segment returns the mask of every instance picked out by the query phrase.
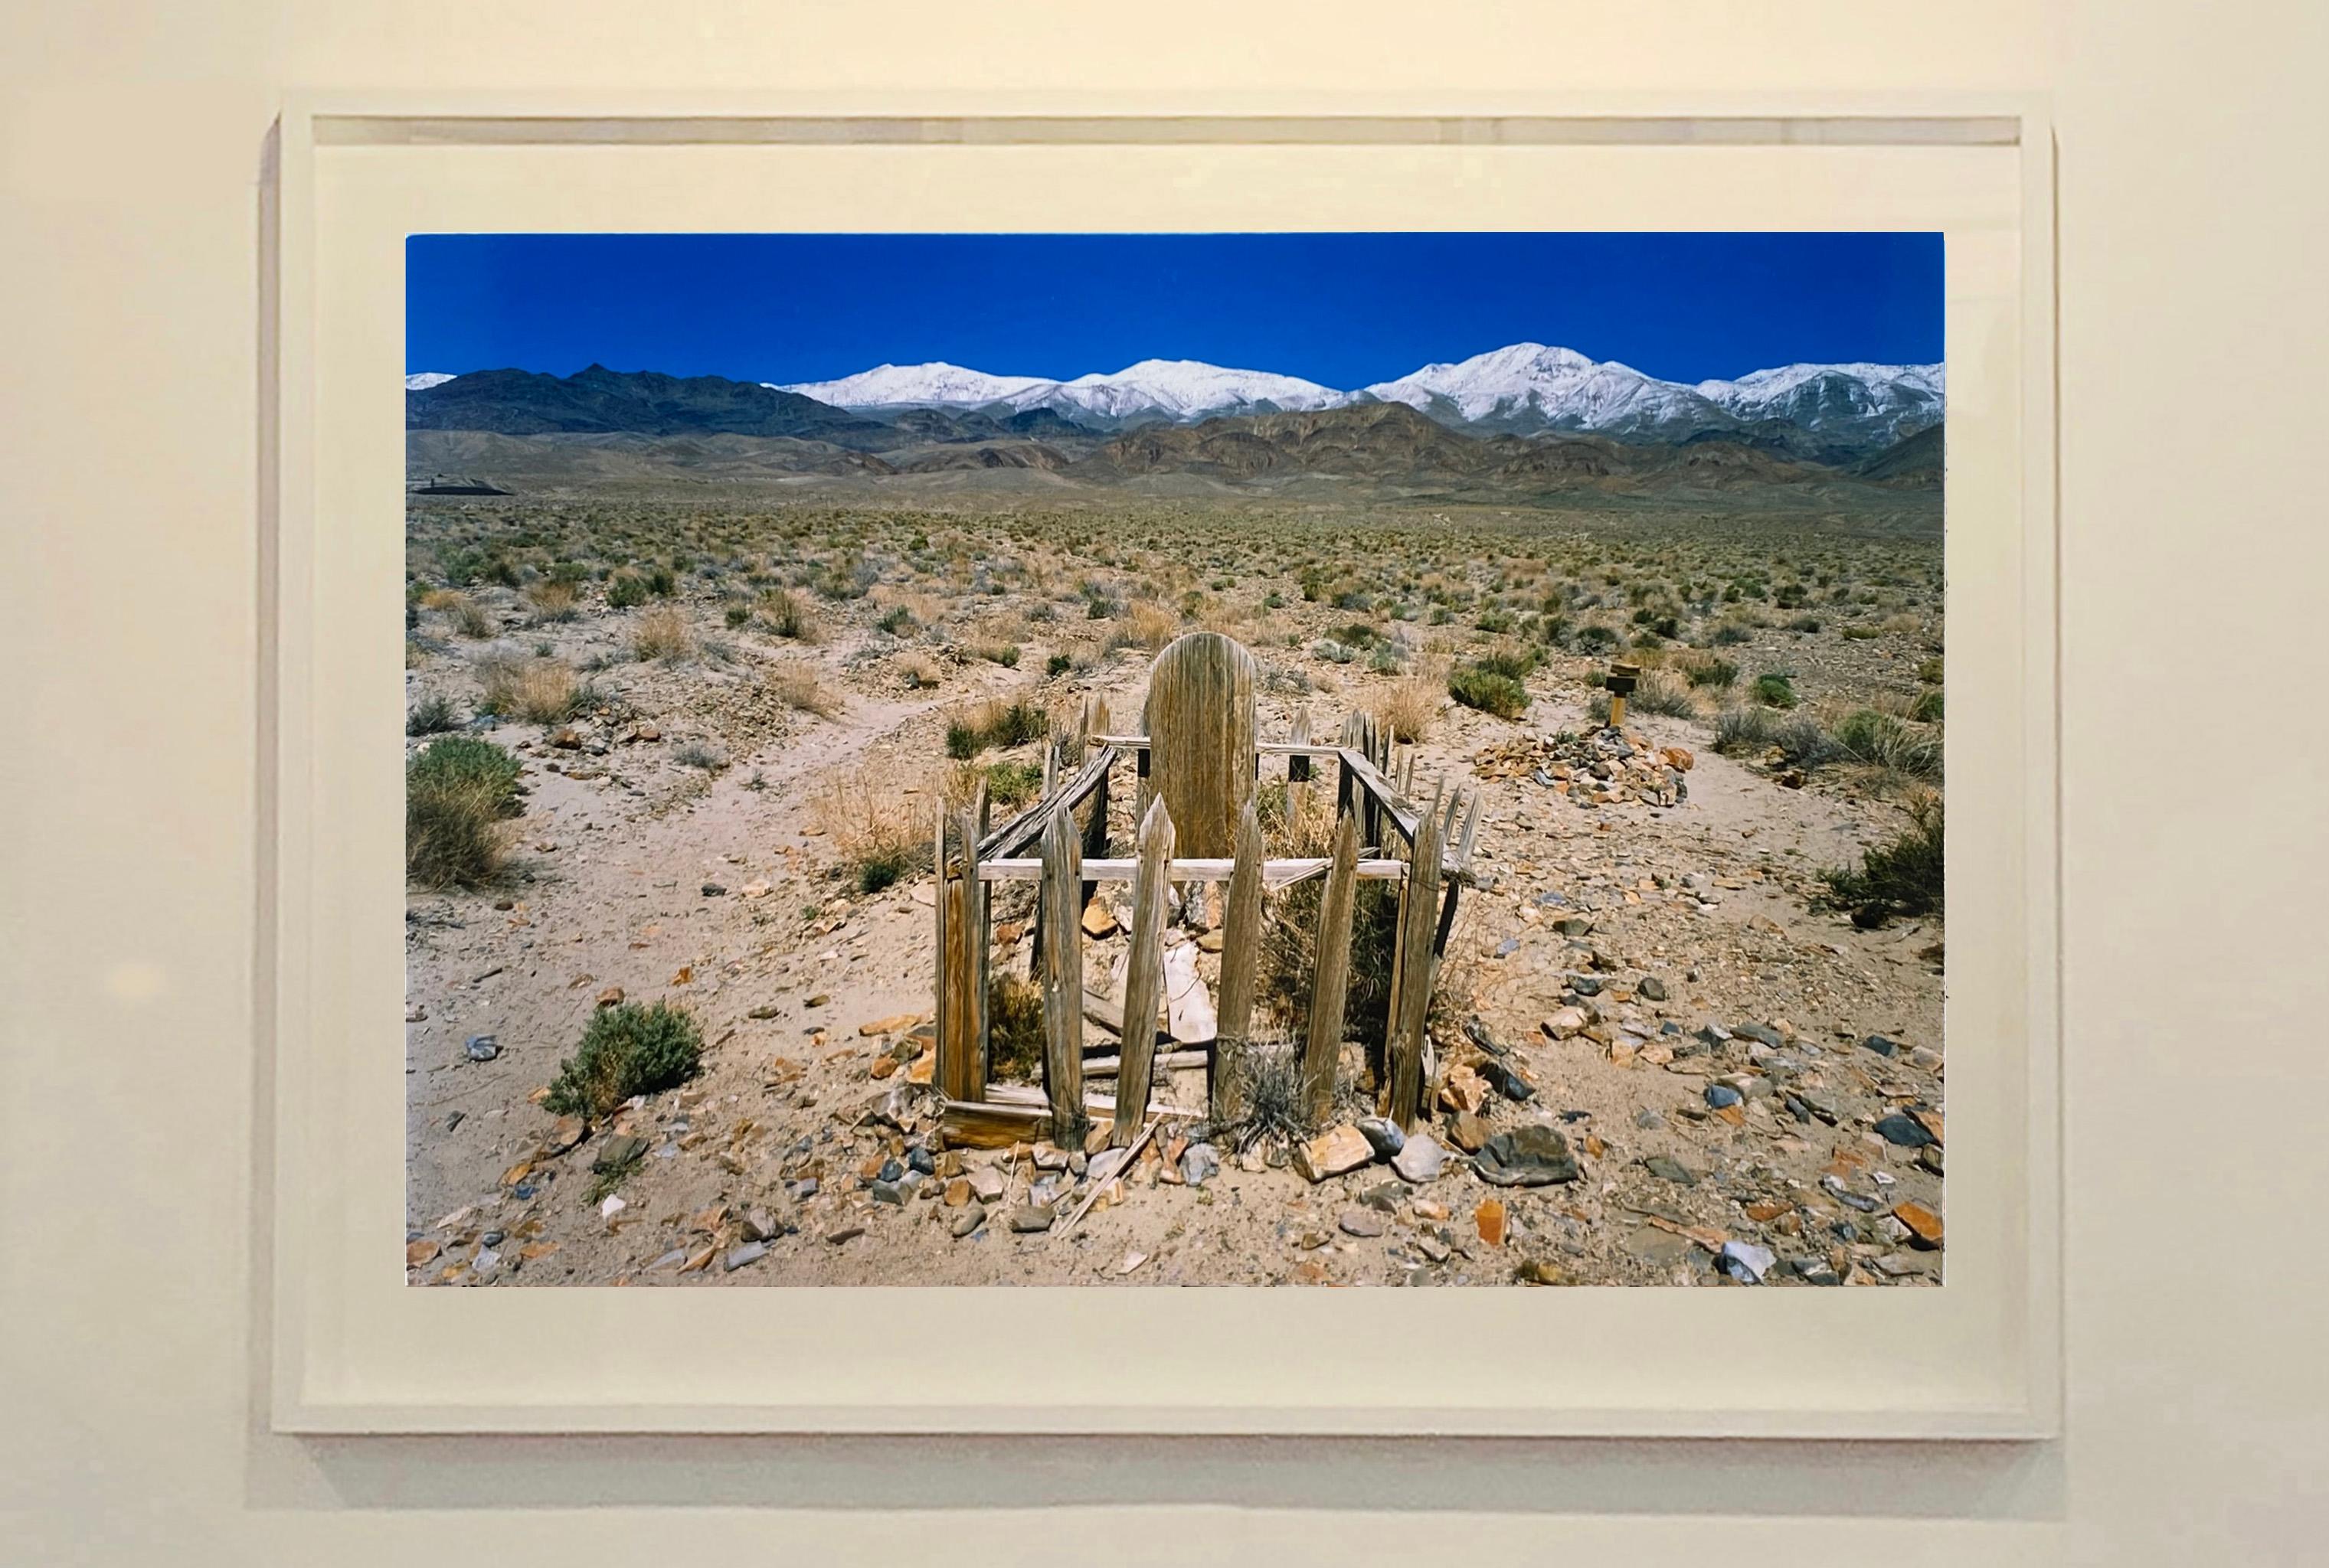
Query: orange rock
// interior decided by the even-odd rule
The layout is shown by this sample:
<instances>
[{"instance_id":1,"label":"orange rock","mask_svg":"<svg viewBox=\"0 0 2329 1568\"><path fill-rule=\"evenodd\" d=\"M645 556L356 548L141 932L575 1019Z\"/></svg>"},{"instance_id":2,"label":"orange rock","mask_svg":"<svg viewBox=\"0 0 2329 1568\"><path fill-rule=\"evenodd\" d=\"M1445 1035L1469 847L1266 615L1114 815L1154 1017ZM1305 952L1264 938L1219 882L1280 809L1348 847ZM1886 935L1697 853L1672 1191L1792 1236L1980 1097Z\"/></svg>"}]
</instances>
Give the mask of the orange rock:
<instances>
[{"instance_id":1,"label":"orange rock","mask_svg":"<svg viewBox=\"0 0 2329 1568\"><path fill-rule=\"evenodd\" d=\"M673 986L684 986L692 984L694 978L693 965L684 965L674 973L670 982Z\"/></svg>"},{"instance_id":2,"label":"orange rock","mask_svg":"<svg viewBox=\"0 0 2329 1568\"><path fill-rule=\"evenodd\" d=\"M957 1177L948 1182L943 1194L945 1207L957 1208L964 1207L970 1200L971 1189L970 1181L966 1178Z\"/></svg>"},{"instance_id":3,"label":"orange rock","mask_svg":"<svg viewBox=\"0 0 2329 1568\"><path fill-rule=\"evenodd\" d=\"M1675 771L1688 772L1694 766L1694 756L1690 750L1678 746L1670 746L1664 749L1661 755L1664 761Z\"/></svg>"},{"instance_id":4,"label":"orange rock","mask_svg":"<svg viewBox=\"0 0 2329 1568\"><path fill-rule=\"evenodd\" d=\"M1786 1201L1776 1199L1761 1199L1745 1206L1745 1213L1749 1219L1757 1223L1767 1223L1787 1212L1790 1207Z\"/></svg>"},{"instance_id":5,"label":"orange rock","mask_svg":"<svg viewBox=\"0 0 2329 1568\"><path fill-rule=\"evenodd\" d=\"M512 1187L523 1180L533 1169L533 1160L530 1158L519 1161L504 1172L501 1182L503 1187Z\"/></svg>"},{"instance_id":6,"label":"orange rock","mask_svg":"<svg viewBox=\"0 0 2329 1568\"><path fill-rule=\"evenodd\" d=\"M408 1243L407 1251L407 1268L419 1268L433 1261L442 1250L440 1245L436 1240L425 1238Z\"/></svg>"},{"instance_id":7,"label":"orange rock","mask_svg":"<svg viewBox=\"0 0 2329 1568\"><path fill-rule=\"evenodd\" d=\"M519 1248L520 1256L528 1261L537 1261L557 1253L561 1244L555 1242L535 1242Z\"/></svg>"},{"instance_id":8,"label":"orange rock","mask_svg":"<svg viewBox=\"0 0 2329 1568\"><path fill-rule=\"evenodd\" d=\"M908 1012L885 1017L861 1024L857 1031L861 1037L872 1037L895 1033L909 1028L919 1020L919 1013Z\"/></svg>"},{"instance_id":9,"label":"orange rock","mask_svg":"<svg viewBox=\"0 0 2329 1568\"><path fill-rule=\"evenodd\" d=\"M1504 1244L1506 1230L1506 1210L1504 1203L1495 1199L1488 1199L1482 1202L1476 1210L1475 1220L1480 1239L1490 1247L1500 1247Z\"/></svg>"},{"instance_id":10,"label":"orange rock","mask_svg":"<svg viewBox=\"0 0 2329 1568\"><path fill-rule=\"evenodd\" d=\"M1943 1217L1928 1207L1914 1201L1906 1201L1893 1207L1892 1215L1909 1229L1916 1242L1926 1247L1938 1247L1943 1244Z\"/></svg>"},{"instance_id":11,"label":"orange rock","mask_svg":"<svg viewBox=\"0 0 2329 1568\"><path fill-rule=\"evenodd\" d=\"M1439 1093L1440 1103L1447 1109L1459 1113L1477 1113L1485 1103L1489 1091L1487 1084L1468 1066L1459 1063L1451 1066L1443 1080Z\"/></svg>"},{"instance_id":12,"label":"orange rock","mask_svg":"<svg viewBox=\"0 0 2329 1568\"><path fill-rule=\"evenodd\" d=\"M1295 1282L1304 1284L1322 1284L1326 1281L1327 1275L1324 1265L1314 1260L1306 1260L1297 1265L1292 1277Z\"/></svg>"},{"instance_id":13,"label":"orange rock","mask_svg":"<svg viewBox=\"0 0 2329 1568\"><path fill-rule=\"evenodd\" d=\"M885 1079L893 1075L897 1069L898 1064L893 1056L884 1055L874 1059L869 1070L871 1077L877 1080Z\"/></svg>"},{"instance_id":14,"label":"orange rock","mask_svg":"<svg viewBox=\"0 0 2329 1568\"><path fill-rule=\"evenodd\" d=\"M625 991L620 985L605 987L597 996L596 1004L599 1008L608 1008L620 1004L625 999Z\"/></svg>"}]
</instances>

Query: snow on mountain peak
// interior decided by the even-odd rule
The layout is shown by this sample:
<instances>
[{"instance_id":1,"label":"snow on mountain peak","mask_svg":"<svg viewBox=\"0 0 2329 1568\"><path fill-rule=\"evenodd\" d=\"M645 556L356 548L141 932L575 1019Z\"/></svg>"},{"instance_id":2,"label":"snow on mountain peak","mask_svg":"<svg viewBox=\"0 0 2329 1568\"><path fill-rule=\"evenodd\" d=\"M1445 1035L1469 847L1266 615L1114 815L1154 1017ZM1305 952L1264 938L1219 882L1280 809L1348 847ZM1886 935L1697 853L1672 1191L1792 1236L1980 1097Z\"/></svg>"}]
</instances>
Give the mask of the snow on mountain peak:
<instances>
[{"instance_id":1,"label":"snow on mountain peak","mask_svg":"<svg viewBox=\"0 0 2329 1568\"><path fill-rule=\"evenodd\" d=\"M995 375L941 361L903 366L888 363L849 376L825 381L789 384L762 383L770 387L849 408L924 406L977 407L1005 399L1035 387L1049 384L1041 378Z\"/></svg>"},{"instance_id":2,"label":"snow on mountain peak","mask_svg":"<svg viewBox=\"0 0 2329 1568\"><path fill-rule=\"evenodd\" d=\"M438 372L424 372L406 375L404 381L405 390L409 392L421 391L457 379L455 374Z\"/></svg>"}]
</instances>

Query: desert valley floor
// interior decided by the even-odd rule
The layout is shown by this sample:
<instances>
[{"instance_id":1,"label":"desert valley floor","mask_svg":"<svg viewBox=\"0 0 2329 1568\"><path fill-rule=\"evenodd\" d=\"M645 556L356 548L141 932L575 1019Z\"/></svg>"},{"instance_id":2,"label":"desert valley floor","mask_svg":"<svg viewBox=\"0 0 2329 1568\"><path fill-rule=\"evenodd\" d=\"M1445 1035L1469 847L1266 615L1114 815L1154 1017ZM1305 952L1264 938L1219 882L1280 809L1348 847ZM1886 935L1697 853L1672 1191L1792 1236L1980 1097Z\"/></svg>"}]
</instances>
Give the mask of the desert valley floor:
<instances>
[{"instance_id":1,"label":"desert valley floor","mask_svg":"<svg viewBox=\"0 0 2329 1568\"><path fill-rule=\"evenodd\" d=\"M1942 1260L1942 928L1934 914L1855 920L1821 875L1900 836L1939 783L1940 550L1938 510L1902 519L1164 500L986 506L975 496L921 505L805 499L413 498L407 681L416 755L446 731L494 740L522 761L520 814L501 827L506 862L481 886L413 887L407 900L408 1279L420 1284L1546 1284L1938 1283ZM931 823L941 802L981 777L998 799L1030 787L1045 744L1024 721L1070 723L1094 695L1121 721L1137 717L1154 651L1201 625L1230 632L1262 661L1261 735L1276 738L1306 707L1317 735L1363 708L1413 738L1415 789L1477 788L1482 826L1432 1016L1431 1178L1378 1160L1314 1183L1273 1141L1240 1150L1169 1125L1078 1224L1065 1222L1092 1185L1083 1150L948 1150L933 1136ZM701 1074L596 1120L553 1115L542 1100L597 1009L616 999L683 1004L702 1032ZM1654 767L1606 783L1575 763L1613 653L1645 667L1626 731ZM1561 1131L1579 1170L1551 1186L1491 1186L1468 1156L1484 1136L1540 1122ZM1450 699L1450 676L1482 662L1515 674L1526 709L1508 718ZM1031 885L997 890L995 975L1026 972ZM1086 968L1098 990L1124 944L1123 888L1103 889ZM1211 984L1220 942L1196 897L1174 931ZM1336 1122L1372 1114L1362 1050L1349 1047ZM1159 1073L1158 1098L1202 1108L1202 1072ZM1129 841L1127 789L1111 837Z\"/></svg>"}]
</instances>

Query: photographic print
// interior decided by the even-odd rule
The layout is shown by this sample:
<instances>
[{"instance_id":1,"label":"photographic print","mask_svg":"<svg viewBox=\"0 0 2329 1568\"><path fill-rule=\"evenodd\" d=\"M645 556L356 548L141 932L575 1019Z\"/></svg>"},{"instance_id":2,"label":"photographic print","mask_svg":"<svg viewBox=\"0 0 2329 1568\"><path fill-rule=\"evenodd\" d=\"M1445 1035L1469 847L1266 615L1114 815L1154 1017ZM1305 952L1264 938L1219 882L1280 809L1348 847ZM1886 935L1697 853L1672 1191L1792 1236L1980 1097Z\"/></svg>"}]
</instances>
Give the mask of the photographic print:
<instances>
[{"instance_id":1,"label":"photographic print","mask_svg":"<svg viewBox=\"0 0 2329 1568\"><path fill-rule=\"evenodd\" d=\"M1939 1286L1943 1271L1944 247L1935 233L416 234L406 249L406 1280L417 1285Z\"/></svg>"}]
</instances>

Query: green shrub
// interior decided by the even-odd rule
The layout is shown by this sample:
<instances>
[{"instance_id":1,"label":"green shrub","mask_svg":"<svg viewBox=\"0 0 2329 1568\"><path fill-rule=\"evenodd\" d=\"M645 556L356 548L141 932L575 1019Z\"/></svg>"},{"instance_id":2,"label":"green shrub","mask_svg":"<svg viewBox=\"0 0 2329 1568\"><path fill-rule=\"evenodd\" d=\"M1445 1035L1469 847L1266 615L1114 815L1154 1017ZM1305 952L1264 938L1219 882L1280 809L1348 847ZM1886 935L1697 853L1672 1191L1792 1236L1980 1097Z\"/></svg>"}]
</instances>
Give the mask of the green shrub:
<instances>
[{"instance_id":1,"label":"green shrub","mask_svg":"<svg viewBox=\"0 0 2329 1568\"><path fill-rule=\"evenodd\" d=\"M1766 707L1781 709L1793 709L1799 701L1789 674L1774 671L1757 676L1750 688L1750 695L1753 701Z\"/></svg>"},{"instance_id":2,"label":"green shrub","mask_svg":"<svg viewBox=\"0 0 2329 1568\"><path fill-rule=\"evenodd\" d=\"M518 812L517 780L522 765L502 747L475 737L454 736L436 740L411 759L407 768L407 869L412 882L431 887L475 887L491 880L502 867L504 851L499 823Z\"/></svg>"},{"instance_id":3,"label":"green shrub","mask_svg":"<svg viewBox=\"0 0 2329 1568\"><path fill-rule=\"evenodd\" d=\"M1922 690L1912 702L1909 718L1920 722L1939 724L1944 718L1944 689L1936 684Z\"/></svg>"},{"instance_id":4,"label":"green shrub","mask_svg":"<svg viewBox=\"0 0 2329 1568\"><path fill-rule=\"evenodd\" d=\"M1835 759L1838 751L1834 741L1809 717L1783 717L1766 707L1744 707L1729 709L1717 718L1715 749L1724 755L1763 752L1776 746L1787 765L1803 768L1815 767Z\"/></svg>"},{"instance_id":5,"label":"green shrub","mask_svg":"<svg viewBox=\"0 0 2329 1568\"><path fill-rule=\"evenodd\" d=\"M1522 680L1476 662L1455 667L1448 675L1448 694L1461 705L1506 719L1518 719L1524 715L1531 700Z\"/></svg>"},{"instance_id":6,"label":"green shrub","mask_svg":"<svg viewBox=\"0 0 2329 1568\"><path fill-rule=\"evenodd\" d=\"M1728 689L1737 681L1739 666L1731 661L1709 653L1677 660L1677 667L1690 685L1695 688Z\"/></svg>"},{"instance_id":7,"label":"green shrub","mask_svg":"<svg viewBox=\"0 0 2329 1568\"><path fill-rule=\"evenodd\" d=\"M700 1071L702 1045L700 1029L685 1010L660 1002L644 1005L626 1002L595 1012L575 1056L563 1061L543 1103L553 1113L603 1118L635 1095L656 1093L684 1082Z\"/></svg>"},{"instance_id":8,"label":"green shrub","mask_svg":"<svg viewBox=\"0 0 2329 1568\"><path fill-rule=\"evenodd\" d=\"M1048 657L1046 663L1046 672L1048 676L1056 677L1069 672L1073 668L1073 658L1066 653L1054 653Z\"/></svg>"},{"instance_id":9,"label":"green shrub","mask_svg":"<svg viewBox=\"0 0 2329 1568\"><path fill-rule=\"evenodd\" d=\"M423 696L409 711L406 734L416 737L440 733L457 728L461 721L457 707L449 697L442 693L431 693Z\"/></svg>"},{"instance_id":10,"label":"green shrub","mask_svg":"<svg viewBox=\"0 0 2329 1568\"><path fill-rule=\"evenodd\" d=\"M1854 924L1867 928L1881 925L1895 916L1939 914L1944 912L1944 811L1941 798L1938 794L1922 797L1909 807L1909 825L1891 841L1867 851L1860 868L1830 868L1820 873L1828 891L1821 902L1830 906L1850 910Z\"/></svg>"},{"instance_id":11,"label":"green shrub","mask_svg":"<svg viewBox=\"0 0 2329 1568\"><path fill-rule=\"evenodd\" d=\"M1014 807L1034 798L1042 787L1042 772L1040 766L1027 762L1004 761L989 765L985 771L988 798L995 806L1006 808Z\"/></svg>"},{"instance_id":12,"label":"green shrub","mask_svg":"<svg viewBox=\"0 0 2329 1568\"><path fill-rule=\"evenodd\" d=\"M1873 709L1861 709L1848 715L1834 730L1834 743L1853 760L1921 777L1938 777L1942 768L1942 742L1938 732Z\"/></svg>"},{"instance_id":13,"label":"green shrub","mask_svg":"<svg viewBox=\"0 0 2329 1568\"><path fill-rule=\"evenodd\" d=\"M634 608L645 604L650 596L646 582L636 574L626 571L608 578L606 593L609 606L617 610Z\"/></svg>"}]
</instances>

